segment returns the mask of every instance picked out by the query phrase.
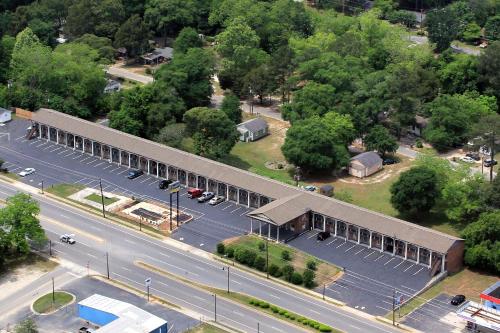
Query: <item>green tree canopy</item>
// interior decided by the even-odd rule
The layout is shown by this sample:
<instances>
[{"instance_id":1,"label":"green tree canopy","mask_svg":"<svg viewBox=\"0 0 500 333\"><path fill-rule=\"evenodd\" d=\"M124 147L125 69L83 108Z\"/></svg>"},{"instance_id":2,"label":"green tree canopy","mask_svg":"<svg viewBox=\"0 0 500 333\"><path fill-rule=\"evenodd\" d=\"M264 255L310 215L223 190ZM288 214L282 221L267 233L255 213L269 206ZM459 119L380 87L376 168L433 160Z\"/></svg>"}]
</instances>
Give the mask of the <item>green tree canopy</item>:
<instances>
[{"instance_id":1,"label":"green tree canopy","mask_svg":"<svg viewBox=\"0 0 500 333\"><path fill-rule=\"evenodd\" d=\"M164 36L168 34L174 34L181 30L184 27L197 25L200 15L199 10L201 7L202 0L147 0L145 7L144 18L149 27L158 34Z\"/></svg>"},{"instance_id":2,"label":"green tree canopy","mask_svg":"<svg viewBox=\"0 0 500 333\"><path fill-rule=\"evenodd\" d=\"M484 52L483 51L479 57L478 71L480 76L479 80L482 90L487 94L491 95L496 96L498 105L500 106L500 57L497 55L500 54L500 41L495 41L489 45Z\"/></svg>"},{"instance_id":3,"label":"green tree canopy","mask_svg":"<svg viewBox=\"0 0 500 333\"><path fill-rule=\"evenodd\" d=\"M188 49L198 47L202 47L203 45L202 41L199 36L198 32L192 27L184 27L180 32L175 41L174 46L174 51L176 54L181 53L186 53Z\"/></svg>"},{"instance_id":4,"label":"green tree canopy","mask_svg":"<svg viewBox=\"0 0 500 333\"><path fill-rule=\"evenodd\" d=\"M330 85L313 82L309 82L301 89L296 92L293 96L292 102L284 107L283 108L283 118L292 122L292 123L298 120L305 119L315 116L321 116L332 110L334 108L336 99L335 92L335 88Z\"/></svg>"},{"instance_id":5,"label":"green tree canopy","mask_svg":"<svg viewBox=\"0 0 500 333\"><path fill-rule=\"evenodd\" d=\"M439 9L435 9L429 12L426 17L425 22L429 36L430 41L436 44L437 51L441 52L448 48L453 40L458 36L460 27L459 26L459 20L454 11L448 7Z\"/></svg>"},{"instance_id":6,"label":"green tree canopy","mask_svg":"<svg viewBox=\"0 0 500 333\"><path fill-rule=\"evenodd\" d=\"M186 132L191 135L194 141L194 145L195 153L202 156L213 159L220 160L228 155L238 139L239 135L235 125L223 111L204 107L198 107L187 111L184 115L184 121L186 124Z\"/></svg>"},{"instance_id":7,"label":"green tree canopy","mask_svg":"<svg viewBox=\"0 0 500 333\"><path fill-rule=\"evenodd\" d=\"M183 137L184 139L186 125L182 123L171 123L162 128L157 135L154 140L157 142L176 148L181 148Z\"/></svg>"},{"instance_id":8,"label":"green tree canopy","mask_svg":"<svg viewBox=\"0 0 500 333\"><path fill-rule=\"evenodd\" d=\"M390 189L391 195L391 204L404 216L416 216L428 213L435 203L437 198L439 197L439 191L437 185L437 177L435 172L425 167L415 167L402 173L397 181L393 183Z\"/></svg>"},{"instance_id":9,"label":"green tree canopy","mask_svg":"<svg viewBox=\"0 0 500 333\"><path fill-rule=\"evenodd\" d=\"M345 146L341 143L335 141L335 136L331 133L329 128L320 117L316 116L296 122L287 132L285 141L282 147L283 156L291 163L309 171L319 170L336 169L346 166L349 160L349 155Z\"/></svg>"},{"instance_id":10,"label":"green tree canopy","mask_svg":"<svg viewBox=\"0 0 500 333\"><path fill-rule=\"evenodd\" d=\"M114 44L116 48L125 47L127 50L127 55L133 58L138 56L142 54L149 49L149 40L150 34L148 29L140 16L136 14L132 16L123 23L117 31L115 35Z\"/></svg>"},{"instance_id":11,"label":"green tree canopy","mask_svg":"<svg viewBox=\"0 0 500 333\"><path fill-rule=\"evenodd\" d=\"M495 40L500 40L500 15L495 15L497 16L493 16L489 17L485 25L485 34L488 39Z\"/></svg>"},{"instance_id":12,"label":"green tree canopy","mask_svg":"<svg viewBox=\"0 0 500 333\"><path fill-rule=\"evenodd\" d=\"M229 93L224 96L220 109L228 116L229 120L230 119L236 124L237 124L241 123L242 117L242 111L240 107L240 101L238 97L232 93Z\"/></svg>"},{"instance_id":13,"label":"green tree canopy","mask_svg":"<svg viewBox=\"0 0 500 333\"><path fill-rule=\"evenodd\" d=\"M38 328L34 320L30 318L28 318L19 323L15 328L15 333L39 333Z\"/></svg>"},{"instance_id":14,"label":"green tree canopy","mask_svg":"<svg viewBox=\"0 0 500 333\"><path fill-rule=\"evenodd\" d=\"M395 153L398 147L398 144L396 140L390 133L386 128L381 125L375 125L364 138L364 142L367 150L375 150L382 156L388 153Z\"/></svg>"},{"instance_id":15,"label":"green tree canopy","mask_svg":"<svg viewBox=\"0 0 500 333\"><path fill-rule=\"evenodd\" d=\"M95 35L91 34L85 34L78 38L73 41L74 43L85 44L89 46L97 51L100 57L99 62L106 64L112 63L114 59L115 54L115 50L112 46L112 43L110 39L106 37L99 37Z\"/></svg>"}]
</instances>

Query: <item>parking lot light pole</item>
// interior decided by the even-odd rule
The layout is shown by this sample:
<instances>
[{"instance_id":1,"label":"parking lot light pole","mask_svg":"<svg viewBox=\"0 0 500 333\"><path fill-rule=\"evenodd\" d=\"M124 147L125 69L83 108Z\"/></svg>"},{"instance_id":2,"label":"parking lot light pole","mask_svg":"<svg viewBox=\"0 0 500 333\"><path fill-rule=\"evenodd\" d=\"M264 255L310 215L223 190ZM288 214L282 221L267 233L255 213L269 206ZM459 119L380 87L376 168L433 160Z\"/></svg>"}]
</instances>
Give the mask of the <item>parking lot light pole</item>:
<instances>
[{"instance_id":1,"label":"parking lot light pole","mask_svg":"<svg viewBox=\"0 0 500 333\"><path fill-rule=\"evenodd\" d=\"M226 266L221 269L223 270L227 270L227 292L229 295L230 291L230 266Z\"/></svg>"},{"instance_id":2,"label":"parking lot light pole","mask_svg":"<svg viewBox=\"0 0 500 333\"><path fill-rule=\"evenodd\" d=\"M267 279L269 279L269 240L266 236L266 271ZM268 228L270 228L270 225L268 225Z\"/></svg>"},{"instance_id":3,"label":"parking lot light pole","mask_svg":"<svg viewBox=\"0 0 500 333\"><path fill-rule=\"evenodd\" d=\"M176 202L176 224L178 228L179 226L179 191L177 191L176 194L177 195Z\"/></svg>"},{"instance_id":4,"label":"parking lot light pole","mask_svg":"<svg viewBox=\"0 0 500 333\"><path fill-rule=\"evenodd\" d=\"M325 296L326 284L324 284L323 289L323 300L325 300Z\"/></svg>"},{"instance_id":5,"label":"parking lot light pole","mask_svg":"<svg viewBox=\"0 0 500 333\"><path fill-rule=\"evenodd\" d=\"M52 244L50 238L49 241L49 256L52 256Z\"/></svg>"},{"instance_id":6,"label":"parking lot light pole","mask_svg":"<svg viewBox=\"0 0 500 333\"><path fill-rule=\"evenodd\" d=\"M99 178L99 183L101 196L102 208L102 213L104 218L106 218L105 212L104 197L103 193L102 184L101 178Z\"/></svg>"},{"instance_id":7,"label":"parking lot light pole","mask_svg":"<svg viewBox=\"0 0 500 333\"><path fill-rule=\"evenodd\" d=\"M109 268L109 256L107 251L106 253L106 257L107 273L107 277L108 281L110 279Z\"/></svg>"},{"instance_id":8,"label":"parking lot light pole","mask_svg":"<svg viewBox=\"0 0 500 333\"><path fill-rule=\"evenodd\" d=\"M392 323L394 327L395 325L395 289L393 289L392 302Z\"/></svg>"},{"instance_id":9,"label":"parking lot light pole","mask_svg":"<svg viewBox=\"0 0 500 333\"><path fill-rule=\"evenodd\" d=\"M52 277L52 301L54 305L55 302L55 288L54 281L54 277Z\"/></svg>"}]
</instances>

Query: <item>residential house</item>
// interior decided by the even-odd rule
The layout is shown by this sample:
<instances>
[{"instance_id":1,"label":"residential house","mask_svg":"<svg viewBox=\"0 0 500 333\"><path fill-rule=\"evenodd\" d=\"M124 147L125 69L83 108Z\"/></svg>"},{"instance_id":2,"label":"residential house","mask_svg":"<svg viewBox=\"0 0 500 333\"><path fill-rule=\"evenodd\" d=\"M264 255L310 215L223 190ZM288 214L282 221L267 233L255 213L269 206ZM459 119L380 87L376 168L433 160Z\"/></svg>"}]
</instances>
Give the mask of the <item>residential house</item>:
<instances>
[{"instance_id":1,"label":"residential house","mask_svg":"<svg viewBox=\"0 0 500 333\"><path fill-rule=\"evenodd\" d=\"M170 61L173 57L173 48L167 47L163 47L165 48L155 48L152 52L144 54L141 58L145 64L151 65L155 65L166 61Z\"/></svg>"},{"instance_id":2,"label":"residential house","mask_svg":"<svg viewBox=\"0 0 500 333\"><path fill-rule=\"evenodd\" d=\"M5 123L12 120L12 113L11 111L0 107L0 123Z\"/></svg>"},{"instance_id":3,"label":"residential house","mask_svg":"<svg viewBox=\"0 0 500 333\"><path fill-rule=\"evenodd\" d=\"M269 134L268 131L269 131L267 122L261 118L255 118L244 122L237 125L237 129L240 134L240 141L246 142L251 141L255 141Z\"/></svg>"},{"instance_id":4,"label":"residential house","mask_svg":"<svg viewBox=\"0 0 500 333\"><path fill-rule=\"evenodd\" d=\"M369 152L365 152L355 156L356 157L351 158L349 166L349 174L359 178L363 178L371 175L382 169L383 165L383 159L375 152L371 151Z\"/></svg>"}]
</instances>

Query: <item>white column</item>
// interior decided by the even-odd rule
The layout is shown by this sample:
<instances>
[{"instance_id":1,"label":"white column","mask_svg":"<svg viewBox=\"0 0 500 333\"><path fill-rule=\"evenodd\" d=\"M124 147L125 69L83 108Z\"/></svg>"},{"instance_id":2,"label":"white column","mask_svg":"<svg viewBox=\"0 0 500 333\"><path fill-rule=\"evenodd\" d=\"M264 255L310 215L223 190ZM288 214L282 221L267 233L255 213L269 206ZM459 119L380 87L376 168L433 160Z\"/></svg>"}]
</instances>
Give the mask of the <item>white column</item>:
<instances>
[{"instance_id":1,"label":"white column","mask_svg":"<svg viewBox=\"0 0 500 333\"><path fill-rule=\"evenodd\" d=\"M384 250L384 239L385 239L384 235L381 235L381 245L380 252L383 252Z\"/></svg>"},{"instance_id":2,"label":"white column","mask_svg":"<svg viewBox=\"0 0 500 333\"><path fill-rule=\"evenodd\" d=\"M240 190L238 187L237 192L237 203L240 204Z\"/></svg>"},{"instance_id":3,"label":"white column","mask_svg":"<svg viewBox=\"0 0 500 333\"><path fill-rule=\"evenodd\" d=\"M268 239L272 238L271 237L271 225L272 224L268 223Z\"/></svg>"},{"instance_id":4,"label":"white column","mask_svg":"<svg viewBox=\"0 0 500 333\"><path fill-rule=\"evenodd\" d=\"M150 161L148 158L147 163L147 173L150 174L151 174L150 171Z\"/></svg>"},{"instance_id":5,"label":"white column","mask_svg":"<svg viewBox=\"0 0 500 333\"><path fill-rule=\"evenodd\" d=\"M130 169L131 165L131 154L129 153L128 155L129 159L128 166Z\"/></svg>"},{"instance_id":6,"label":"white column","mask_svg":"<svg viewBox=\"0 0 500 333\"><path fill-rule=\"evenodd\" d=\"M259 236L262 236L262 223L259 219Z\"/></svg>"},{"instance_id":7,"label":"white column","mask_svg":"<svg viewBox=\"0 0 500 333\"><path fill-rule=\"evenodd\" d=\"M159 164L160 163L156 162L156 177L159 178Z\"/></svg>"},{"instance_id":8,"label":"white column","mask_svg":"<svg viewBox=\"0 0 500 333\"><path fill-rule=\"evenodd\" d=\"M118 150L119 158L119 165L123 164L122 163L122 151L120 150ZM111 158L110 160L112 161L112 153L113 151L111 147L110 148L110 158Z\"/></svg>"},{"instance_id":9,"label":"white column","mask_svg":"<svg viewBox=\"0 0 500 333\"><path fill-rule=\"evenodd\" d=\"M408 246L406 242L404 243L405 247L404 257L405 261L407 258Z\"/></svg>"},{"instance_id":10,"label":"white column","mask_svg":"<svg viewBox=\"0 0 500 333\"><path fill-rule=\"evenodd\" d=\"M277 241L279 244L279 232L280 228L281 227L277 226Z\"/></svg>"},{"instance_id":11,"label":"white column","mask_svg":"<svg viewBox=\"0 0 500 333\"><path fill-rule=\"evenodd\" d=\"M445 270L445 264L446 256L444 253L442 256L441 268L441 272L442 274Z\"/></svg>"},{"instance_id":12,"label":"white column","mask_svg":"<svg viewBox=\"0 0 500 333\"><path fill-rule=\"evenodd\" d=\"M250 192L247 191L247 207L250 207Z\"/></svg>"},{"instance_id":13,"label":"white column","mask_svg":"<svg viewBox=\"0 0 500 333\"><path fill-rule=\"evenodd\" d=\"M326 218L323 216L322 215L323 221L323 231L326 231Z\"/></svg>"},{"instance_id":14,"label":"white column","mask_svg":"<svg viewBox=\"0 0 500 333\"><path fill-rule=\"evenodd\" d=\"M95 142L91 141L91 152L92 156L95 156L94 149L94 143Z\"/></svg>"},{"instance_id":15,"label":"white column","mask_svg":"<svg viewBox=\"0 0 500 333\"><path fill-rule=\"evenodd\" d=\"M349 237L349 224L344 222L345 224L345 240L347 241Z\"/></svg>"},{"instance_id":16,"label":"white column","mask_svg":"<svg viewBox=\"0 0 500 333\"><path fill-rule=\"evenodd\" d=\"M372 248L372 231L369 231L369 247Z\"/></svg>"},{"instance_id":17,"label":"white column","mask_svg":"<svg viewBox=\"0 0 500 333\"><path fill-rule=\"evenodd\" d=\"M430 249L429 254L429 262L428 267L431 268L432 268L432 253L433 253Z\"/></svg>"},{"instance_id":18,"label":"white column","mask_svg":"<svg viewBox=\"0 0 500 333\"><path fill-rule=\"evenodd\" d=\"M60 130L56 129L56 143L59 144L59 131Z\"/></svg>"},{"instance_id":19,"label":"white column","mask_svg":"<svg viewBox=\"0 0 500 333\"><path fill-rule=\"evenodd\" d=\"M337 221L338 220L334 219L334 236L337 236Z\"/></svg>"},{"instance_id":20,"label":"white column","mask_svg":"<svg viewBox=\"0 0 500 333\"><path fill-rule=\"evenodd\" d=\"M68 134L69 133L65 132L65 147L68 147Z\"/></svg>"},{"instance_id":21,"label":"white column","mask_svg":"<svg viewBox=\"0 0 500 333\"><path fill-rule=\"evenodd\" d=\"M361 228L359 226L358 228L358 232L357 243L360 244L360 232Z\"/></svg>"},{"instance_id":22,"label":"white column","mask_svg":"<svg viewBox=\"0 0 500 333\"><path fill-rule=\"evenodd\" d=\"M176 174L177 178L175 179L179 180L179 169L176 169Z\"/></svg>"},{"instance_id":23,"label":"white column","mask_svg":"<svg viewBox=\"0 0 500 333\"><path fill-rule=\"evenodd\" d=\"M393 238L393 249L392 256L395 256L396 246L396 240L397 239Z\"/></svg>"},{"instance_id":24,"label":"white column","mask_svg":"<svg viewBox=\"0 0 500 333\"><path fill-rule=\"evenodd\" d=\"M250 218L250 234L254 233L253 232L253 220L254 219Z\"/></svg>"},{"instance_id":25,"label":"white column","mask_svg":"<svg viewBox=\"0 0 500 333\"><path fill-rule=\"evenodd\" d=\"M421 263L420 262L420 247L417 247L417 264Z\"/></svg>"},{"instance_id":26,"label":"white column","mask_svg":"<svg viewBox=\"0 0 500 333\"><path fill-rule=\"evenodd\" d=\"M229 201L229 187L226 183L226 201Z\"/></svg>"}]
</instances>

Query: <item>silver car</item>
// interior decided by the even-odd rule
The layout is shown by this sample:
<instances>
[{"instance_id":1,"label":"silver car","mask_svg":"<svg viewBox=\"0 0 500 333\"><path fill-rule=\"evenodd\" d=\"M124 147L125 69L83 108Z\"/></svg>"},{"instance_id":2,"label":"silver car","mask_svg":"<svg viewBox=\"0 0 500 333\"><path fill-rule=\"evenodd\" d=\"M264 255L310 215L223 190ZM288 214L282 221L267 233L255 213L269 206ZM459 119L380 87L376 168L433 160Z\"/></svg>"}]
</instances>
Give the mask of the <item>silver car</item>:
<instances>
[{"instance_id":1,"label":"silver car","mask_svg":"<svg viewBox=\"0 0 500 333\"><path fill-rule=\"evenodd\" d=\"M25 168L23 171L19 172L19 176L24 177L34 173L35 171L35 169L33 168Z\"/></svg>"}]
</instances>

